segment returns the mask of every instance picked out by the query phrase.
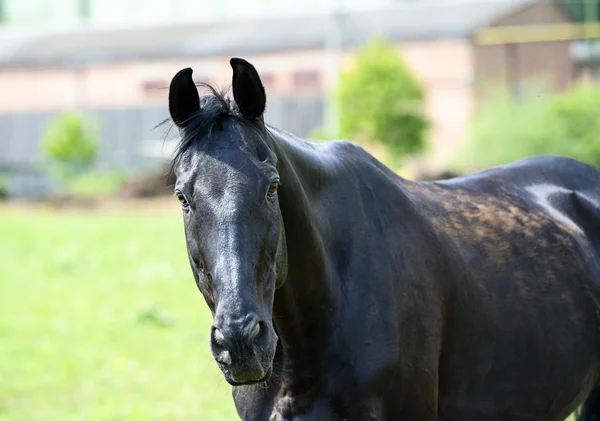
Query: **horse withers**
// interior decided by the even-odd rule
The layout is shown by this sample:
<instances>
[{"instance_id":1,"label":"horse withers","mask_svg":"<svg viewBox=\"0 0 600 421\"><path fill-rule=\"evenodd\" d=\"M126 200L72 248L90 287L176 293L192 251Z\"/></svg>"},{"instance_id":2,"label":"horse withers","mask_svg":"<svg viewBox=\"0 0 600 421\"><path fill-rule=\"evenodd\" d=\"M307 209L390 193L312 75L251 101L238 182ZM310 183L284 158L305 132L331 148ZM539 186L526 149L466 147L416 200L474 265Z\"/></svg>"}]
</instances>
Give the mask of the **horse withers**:
<instances>
[{"instance_id":1,"label":"horse withers","mask_svg":"<svg viewBox=\"0 0 600 421\"><path fill-rule=\"evenodd\" d=\"M600 327L599 318L600 170L567 157L539 156L464 177L442 181L414 182L399 177L361 148L345 140L313 144L265 124L266 94L256 69L243 59L231 59L233 100L207 85L208 95L200 96L189 67L176 74L169 88L169 112L182 137L172 166L177 178L175 193L182 205L188 254L193 276L214 317L209 336L212 353L227 382L232 385L238 415L245 421L373 420L448 421L562 421L582 403L581 421L600 420Z\"/></svg>"}]
</instances>

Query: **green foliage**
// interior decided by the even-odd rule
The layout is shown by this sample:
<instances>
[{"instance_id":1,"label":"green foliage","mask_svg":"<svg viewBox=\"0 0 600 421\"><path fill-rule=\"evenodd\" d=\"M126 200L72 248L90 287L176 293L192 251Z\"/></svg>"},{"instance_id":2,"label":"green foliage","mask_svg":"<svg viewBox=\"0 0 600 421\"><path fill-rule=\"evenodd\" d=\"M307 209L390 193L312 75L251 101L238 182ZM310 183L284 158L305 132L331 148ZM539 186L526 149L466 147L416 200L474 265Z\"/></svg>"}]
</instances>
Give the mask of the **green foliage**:
<instances>
[{"instance_id":1,"label":"green foliage","mask_svg":"<svg viewBox=\"0 0 600 421\"><path fill-rule=\"evenodd\" d=\"M83 115L76 113L65 113L60 115L50 123L42 143L44 155L50 160L52 166L52 170L56 172L63 181L67 181L82 173L90 170L97 156L99 147L94 131L90 123Z\"/></svg>"},{"instance_id":2,"label":"green foliage","mask_svg":"<svg viewBox=\"0 0 600 421\"><path fill-rule=\"evenodd\" d=\"M425 145L424 136L429 124L423 110L424 90L412 75L402 59L393 46L385 41L376 38L357 54L355 66L341 74L339 91L336 97L339 111L341 136L348 139L365 138L383 143L395 157L399 157L423 151Z\"/></svg>"},{"instance_id":3,"label":"green foliage","mask_svg":"<svg viewBox=\"0 0 600 421\"><path fill-rule=\"evenodd\" d=\"M558 130L558 136L552 141L557 145L556 150L565 155L600 166L600 84L592 88L581 87L573 90L567 94L559 97L549 103L550 119L554 120Z\"/></svg>"},{"instance_id":4,"label":"green foliage","mask_svg":"<svg viewBox=\"0 0 600 421\"><path fill-rule=\"evenodd\" d=\"M0 176L0 200L8 197L9 194L8 183L5 178L1 173Z\"/></svg>"},{"instance_id":5,"label":"green foliage","mask_svg":"<svg viewBox=\"0 0 600 421\"><path fill-rule=\"evenodd\" d=\"M475 118L466 147L456 154L454 166L464 170L479 168L512 162L532 155L547 154L566 156L600 166L600 91L600 87L581 86L561 94L543 95L538 92L531 92L519 101L514 101L507 92L497 93L493 100L484 105Z\"/></svg>"},{"instance_id":6,"label":"green foliage","mask_svg":"<svg viewBox=\"0 0 600 421\"><path fill-rule=\"evenodd\" d=\"M596 0L568 0L565 2L563 1L557 2L570 16L573 20L581 22L584 21L597 21L600 16L600 1Z\"/></svg>"}]
</instances>

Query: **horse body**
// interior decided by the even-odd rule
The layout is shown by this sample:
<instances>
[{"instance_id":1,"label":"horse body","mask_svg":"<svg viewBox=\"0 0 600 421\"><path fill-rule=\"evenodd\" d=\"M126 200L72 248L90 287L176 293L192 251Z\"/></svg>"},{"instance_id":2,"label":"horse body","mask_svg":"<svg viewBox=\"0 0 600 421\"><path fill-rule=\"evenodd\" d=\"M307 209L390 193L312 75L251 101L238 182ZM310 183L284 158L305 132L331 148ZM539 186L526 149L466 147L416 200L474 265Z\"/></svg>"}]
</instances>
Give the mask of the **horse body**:
<instances>
[{"instance_id":1,"label":"horse body","mask_svg":"<svg viewBox=\"0 0 600 421\"><path fill-rule=\"evenodd\" d=\"M309 390L301 390L296 407L294 386L286 386L284 373L264 406L284 420L340 419L363 420L564 420L598 384L600 337L597 300L600 277L597 268L597 251L592 241L596 233L586 233L584 226L598 225L600 220L578 208L576 193L595 203L600 203L596 186L600 170L569 159L554 157L536 157L474 175L446 181L418 183L400 179L355 145L344 142L328 144L317 158L304 156L300 169L316 158L329 166L320 179L321 189L311 202L312 218L321 228L315 237L328 246L321 271L329 275L318 282L329 290L315 293L329 296L328 312L311 314L321 320L331 319L327 341L318 345L320 358L314 366L301 370L316 371ZM292 382L298 375L292 370L287 373ZM306 399L304 391L319 398ZM247 395L239 400L247 406ZM240 395L254 393L246 388ZM277 295L276 304L286 299ZM287 159L295 153L287 149Z\"/></svg>"},{"instance_id":2,"label":"horse body","mask_svg":"<svg viewBox=\"0 0 600 421\"><path fill-rule=\"evenodd\" d=\"M466 177L436 182L413 182L398 177L361 148L345 141L311 144L258 122L251 130L226 114L218 132L182 154L178 169L178 195L185 204L194 198L185 210L186 235L193 274L216 320L211 335L213 354L231 385L239 416L246 421L380 420L449 421L562 421L587 398L581 420L591 421L600 415L599 383L600 355L599 293L600 173L598 169L567 158L536 157ZM259 77L251 65L234 62L234 95L244 118L254 121L264 108ZM190 80L172 82L171 92L180 94L169 103L176 122L196 112L197 93L190 92ZM263 185L275 167L281 182L276 202L254 199L254 184ZM227 201L227 191L235 192L234 200Z\"/></svg>"},{"instance_id":3,"label":"horse body","mask_svg":"<svg viewBox=\"0 0 600 421\"><path fill-rule=\"evenodd\" d=\"M590 203L600 203L597 191L598 170L570 159L554 157L535 157L470 177L435 184L426 189L424 197L439 204L429 217L436 230L450 236L464 263L465 273L454 280L452 307L445 321L448 331L440 357L440 415L448 414L448 419L467 419L564 420L585 398L598 382L598 353L600 342L598 327L598 286L600 281L597 250L594 244L599 231L591 232L585 228L597 227L600 220L592 207L582 208L582 196Z\"/></svg>"},{"instance_id":4,"label":"horse body","mask_svg":"<svg viewBox=\"0 0 600 421\"><path fill-rule=\"evenodd\" d=\"M474 176L436 184L425 191L425 196L440 205L430 215L434 228L448 236L464 262L465 271L460 278L453 278L454 286L453 307L445 321L448 331L440 358L440 415L449 414L447 419L563 420L587 396L598 381L598 351L600 343L598 332L598 254L594 245L596 233L588 231L584 227L598 226L598 215L581 207L581 196L598 204L598 195L593 193L599 170L568 159L551 157L536 157Z\"/></svg>"}]
</instances>

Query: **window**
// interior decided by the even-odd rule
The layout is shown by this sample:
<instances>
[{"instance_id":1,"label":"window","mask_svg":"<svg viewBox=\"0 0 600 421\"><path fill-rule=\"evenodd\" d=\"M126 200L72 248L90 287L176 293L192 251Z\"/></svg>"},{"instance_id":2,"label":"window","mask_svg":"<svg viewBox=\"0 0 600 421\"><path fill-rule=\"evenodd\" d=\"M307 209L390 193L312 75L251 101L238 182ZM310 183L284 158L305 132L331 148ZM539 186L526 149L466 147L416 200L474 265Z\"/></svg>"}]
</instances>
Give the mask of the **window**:
<instances>
[{"instance_id":1,"label":"window","mask_svg":"<svg viewBox=\"0 0 600 421\"><path fill-rule=\"evenodd\" d=\"M321 73L316 70L312 70L308 71L301 71L293 73L293 83L295 90L300 92L307 91L317 91L321 90L322 86Z\"/></svg>"}]
</instances>

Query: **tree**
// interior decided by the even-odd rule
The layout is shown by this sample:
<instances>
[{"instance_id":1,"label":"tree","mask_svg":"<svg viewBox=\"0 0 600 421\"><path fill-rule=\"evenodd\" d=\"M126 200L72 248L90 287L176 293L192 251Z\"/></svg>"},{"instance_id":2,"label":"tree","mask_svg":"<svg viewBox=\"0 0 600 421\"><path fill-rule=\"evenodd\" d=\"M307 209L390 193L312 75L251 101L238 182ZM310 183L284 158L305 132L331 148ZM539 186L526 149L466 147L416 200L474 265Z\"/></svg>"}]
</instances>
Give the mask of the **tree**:
<instances>
[{"instance_id":1,"label":"tree","mask_svg":"<svg viewBox=\"0 0 600 421\"><path fill-rule=\"evenodd\" d=\"M77 113L66 113L60 115L50 123L42 144L44 154L50 161L53 168L58 174L62 181L69 182L76 176L84 172L89 170L92 166L98 154L98 143L93 134L91 126L84 116Z\"/></svg>"},{"instance_id":2,"label":"tree","mask_svg":"<svg viewBox=\"0 0 600 421\"><path fill-rule=\"evenodd\" d=\"M375 39L358 52L354 67L341 73L339 90L336 96L340 119L340 134L344 137L350 139L365 137L370 140L379 142L386 146L392 155L397 158L422 151L425 144L424 135L430 124L423 111L424 90L411 73L400 56L392 45L381 39Z\"/></svg>"},{"instance_id":3,"label":"tree","mask_svg":"<svg viewBox=\"0 0 600 421\"><path fill-rule=\"evenodd\" d=\"M571 18L577 22L594 21L598 21L600 17L600 0L568 0L565 2L562 1L558 2L559 6L563 8L567 12Z\"/></svg>"}]
</instances>

